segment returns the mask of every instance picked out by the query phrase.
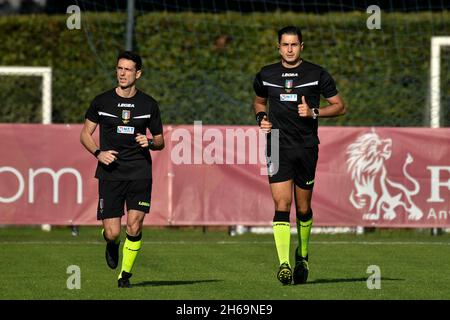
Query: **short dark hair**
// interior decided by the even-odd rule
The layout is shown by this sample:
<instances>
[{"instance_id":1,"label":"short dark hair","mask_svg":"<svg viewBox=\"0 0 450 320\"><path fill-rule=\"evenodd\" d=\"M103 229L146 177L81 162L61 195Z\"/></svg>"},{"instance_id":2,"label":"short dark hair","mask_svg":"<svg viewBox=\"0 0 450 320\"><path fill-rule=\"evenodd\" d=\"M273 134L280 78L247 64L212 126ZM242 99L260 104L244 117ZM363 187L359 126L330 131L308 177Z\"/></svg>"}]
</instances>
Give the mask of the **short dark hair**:
<instances>
[{"instance_id":1,"label":"short dark hair","mask_svg":"<svg viewBox=\"0 0 450 320\"><path fill-rule=\"evenodd\" d=\"M302 40L302 35L301 31L298 27L294 26L286 26L278 31L278 43L280 43L283 34L296 35L297 35L300 42L301 44Z\"/></svg>"},{"instance_id":2,"label":"short dark hair","mask_svg":"<svg viewBox=\"0 0 450 320\"><path fill-rule=\"evenodd\" d=\"M134 62L135 62L136 70L141 70L142 66L142 60L140 56L136 53L131 51L121 51L123 52L119 53L117 60L117 63L120 59L124 59L131 60Z\"/></svg>"}]
</instances>

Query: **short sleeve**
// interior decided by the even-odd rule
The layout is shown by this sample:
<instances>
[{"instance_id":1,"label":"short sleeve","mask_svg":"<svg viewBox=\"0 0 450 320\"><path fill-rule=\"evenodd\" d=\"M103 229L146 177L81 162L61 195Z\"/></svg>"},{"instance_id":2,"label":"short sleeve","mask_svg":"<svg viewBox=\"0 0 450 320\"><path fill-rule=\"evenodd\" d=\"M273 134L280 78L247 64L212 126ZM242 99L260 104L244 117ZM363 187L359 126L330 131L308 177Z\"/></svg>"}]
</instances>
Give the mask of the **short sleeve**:
<instances>
[{"instance_id":1,"label":"short sleeve","mask_svg":"<svg viewBox=\"0 0 450 320\"><path fill-rule=\"evenodd\" d=\"M91 103L90 106L86 112L85 117L85 119L87 119L95 123L99 123L98 106L98 101L96 97Z\"/></svg>"},{"instance_id":2,"label":"short sleeve","mask_svg":"<svg viewBox=\"0 0 450 320\"><path fill-rule=\"evenodd\" d=\"M161 119L160 112L158 104L155 104L155 107L150 119L150 122L148 128L153 136L158 135L163 133L163 128Z\"/></svg>"},{"instance_id":3,"label":"short sleeve","mask_svg":"<svg viewBox=\"0 0 450 320\"><path fill-rule=\"evenodd\" d=\"M331 76L327 71L323 70L321 73L319 82L321 94L322 94L324 98L329 98L334 96L338 94L335 83L334 79Z\"/></svg>"},{"instance_id":4,"label":"short sleeve","mask_svg":"<svg viewBox=\"0 0 450 320\"><path fill-rule=\"evenodd\" d=\"M262 80L261 73L259 72L256 76L253 83L253 88L255 93L258 97L267 98L268 96L267 87L265 87Z\"/></svg>"}]
</instances>

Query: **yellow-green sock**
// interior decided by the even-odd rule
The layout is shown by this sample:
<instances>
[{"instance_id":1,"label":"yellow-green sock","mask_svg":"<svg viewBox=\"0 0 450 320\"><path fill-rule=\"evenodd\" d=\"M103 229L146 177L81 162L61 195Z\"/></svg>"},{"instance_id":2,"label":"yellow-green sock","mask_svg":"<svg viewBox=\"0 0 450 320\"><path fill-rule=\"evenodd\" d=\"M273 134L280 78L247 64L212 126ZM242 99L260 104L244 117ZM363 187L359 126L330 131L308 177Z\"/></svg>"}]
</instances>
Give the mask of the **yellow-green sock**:
<instances>
[{"instance_id":1,"label":"yellow-green sock","mask_svg":"<svg viewBox=\"0 0 450 320\"><path fill-rule=\"evenodd\" d=\"M312 216L312 210L311 210L306 214L302 215L298 213L297 214L297 226L299 246L298 247L298 251L297 251L300 256L304 258L308 255L308 251L310 235L313 221Z\"/></svg>"},{"instance_id":2,"label":"yellow-green sock","mask_svg":"<svg viewBox=\"0 0 450 320\"><path fill-rule=\"evenodd\" d=\"M289 212L276 211L273 222L273 230L276 248L279 260L280 265L283 263L288 263L290 266L289 260L290 238L290 231Z\"/></svg>"},{"instance_id":3,"label":"yellow-green sock","mask_svg":"<svg viewBox=\"0 0 450 320\"><path fill-rule=\"evenodd\" d=\"M127 234L126 240L125 240L123 248L122 266L119 275L119 280L122 276L122 271L129 273L131 273L133 267L137 256L140 250L142 243L141 238L143 237L141 232L138 236L131 236Z\"/></svg>"}]
</instances>

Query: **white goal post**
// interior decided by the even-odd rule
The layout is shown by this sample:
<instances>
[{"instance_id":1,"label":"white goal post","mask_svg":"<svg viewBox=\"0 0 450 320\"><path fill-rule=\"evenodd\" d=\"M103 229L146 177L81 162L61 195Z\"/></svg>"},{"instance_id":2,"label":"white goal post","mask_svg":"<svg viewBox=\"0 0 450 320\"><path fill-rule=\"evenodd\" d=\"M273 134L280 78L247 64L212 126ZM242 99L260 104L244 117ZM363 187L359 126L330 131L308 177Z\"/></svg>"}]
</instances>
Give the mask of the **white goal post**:
<instances>
[{"instance_id":1,"label":"white goal post","mask_svg":"<svg viewBox=\"0 0 450 320\"><path fill-rule=\"evenodd\" d=\"M435 36L431 38L431 50L430 73L430 98L431 102L430 127L433 128L439 128L440 126L441 100L440 85L440 76L441 62L440 64L441 48L443 46L450 46L450 36Z\"/></svg>"},{"instance_id":2,"label":"white goal post","mask_svg":"<svg viewBox=\"0 0 450 320\"><path fill-rule=\"evenodd\" d=\"M21 76L38 76L42 77L42 124L52 124L52 68L48 67L36 67L14 66L0 66L0 75Z\"/></svg>"}]
</instances>

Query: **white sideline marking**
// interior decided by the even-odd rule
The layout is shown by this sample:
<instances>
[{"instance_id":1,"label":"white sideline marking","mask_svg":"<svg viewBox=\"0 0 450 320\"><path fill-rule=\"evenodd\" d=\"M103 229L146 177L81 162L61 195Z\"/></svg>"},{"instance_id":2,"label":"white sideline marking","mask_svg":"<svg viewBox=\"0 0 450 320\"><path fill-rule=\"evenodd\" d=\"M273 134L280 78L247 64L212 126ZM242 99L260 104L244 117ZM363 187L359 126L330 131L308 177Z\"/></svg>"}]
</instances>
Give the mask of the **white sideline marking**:
<instances>
[{"instance_id":1,"label":"white sideline marking","mask_svg":"<svg viewBox=\"0 0 450 320\"><path fill-rule=\"evenodd\" d=\"M311 241L310 244L329 245L441 245L446 246L450 245L450 242L440 242L394 241ZM169 244L180 245L190 245L194 244L205 245L209 245L213 244L218 245L251 244L274 244L274 241L214 241L216 242L206 241L202 242L198 241L144 241L142 245L165 245ZM88 244L97 245L104 245L105 241L0 241L0 244L39 245L47 245L51 244L56 245L84 245Z\"/></svg>"}]
</instances>

